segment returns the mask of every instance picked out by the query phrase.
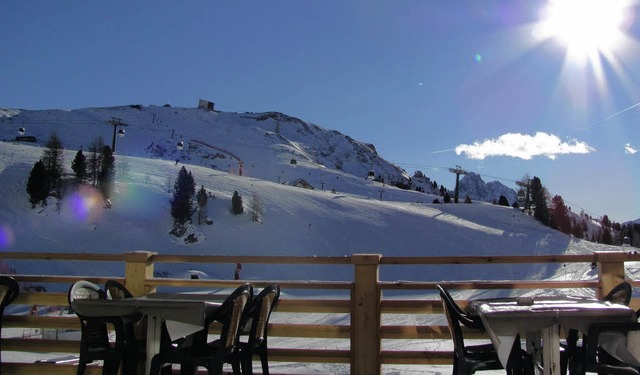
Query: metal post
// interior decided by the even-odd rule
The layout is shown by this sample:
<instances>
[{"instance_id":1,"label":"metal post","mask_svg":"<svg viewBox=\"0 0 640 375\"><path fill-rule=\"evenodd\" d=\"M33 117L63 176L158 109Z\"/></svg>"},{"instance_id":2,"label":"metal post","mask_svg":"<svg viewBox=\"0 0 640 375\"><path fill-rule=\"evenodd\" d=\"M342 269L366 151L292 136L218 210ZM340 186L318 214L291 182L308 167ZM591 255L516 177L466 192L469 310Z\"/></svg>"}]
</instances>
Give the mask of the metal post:
<instances>
[{"instance_id":1,"label":"metal post","mask_svg":"<svg viewBox=\"0 0 640 375\"><path fill-rule=\"evenodd\" d=\"M116 150L116 139L117 127L120 126L129 126L125 123L119 118L112 117L111 120L107 121L107 123L111 124L113 127L113 131L111 148L113 153L115 154Z\"/></svg>"}]
</instances>

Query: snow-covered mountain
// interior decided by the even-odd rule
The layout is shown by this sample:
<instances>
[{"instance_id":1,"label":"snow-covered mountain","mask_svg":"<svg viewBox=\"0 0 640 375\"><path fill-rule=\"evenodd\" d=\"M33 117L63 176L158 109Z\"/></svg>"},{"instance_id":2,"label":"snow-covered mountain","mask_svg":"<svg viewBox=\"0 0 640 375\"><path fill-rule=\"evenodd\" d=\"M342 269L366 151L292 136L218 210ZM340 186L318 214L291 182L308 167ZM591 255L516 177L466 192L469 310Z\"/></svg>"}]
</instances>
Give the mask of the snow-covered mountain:
<instances>
[{"instance_id":1,"label":"snow-covered mountain","mask_svg":"<svg viewBox=\"0 0 640 375\"><path fill-rule=\"evenodd\" d=\"M478 173L469 172L460 179L459 196L463 200L467 195L473 200L477 200L487 202L497 202L501 195L505 196L511 206L517 199L517 192L498 181L493 181L486 183Z\"/></svg>"},{"instance_id":2,"label":"snow-covered mountain","mask_svg":"<svg viewBox=\"0 0 640 375\"><path fill-rule=\"evenodd\" d=\"M540 254L591 251L602 246L577 240L544 226L517 210L478 202L471 205L434 204L435 195L404 189L366 178L369 169L392 180L406 177L402 170L380 158L372 147L340 134L279 113L244 114L217 112L186 108L126 106L122 107L35 111L3 110L0 125L0 137L9 142L0 142L0 224L8 234L1 249L11 251L62 251L121 252L144 249L161 252L260 255L347 255L364 252L400 255L456 255ZM126 129L125 137L116 139L116 188L110 209L104 209L90 190L68 191L62 202L55 202L45 209L32 210L25 187L31 167L42 155L49 134L55 130L65 146L65 168L69 169L77 149L86 148L99 135L108 143L115 129ZM190 234L199 240L187 246L183 240L167 234L172 225L169 206L174 181L182 165L193 173L197 186L202 186L212 195L207 214L214 224L194 226ZM260 224L250 221L246 215L237 217L229 213L231 195L238 190L249 212L254 200L259 200L264 210ZM37 139L36 144L14 141L20 127ZM116 128L107 121L128 124ZM175 146L181 141L186 145L181 151ZM451 277L444 271L439 277Z\"/></svg>"},{"instance_id":3,"label":"snow-covered mountain","mask_svg":"<svg viewBox=\"0 0 640 375\"><path fill-rule=\"evenodd\" d=\"M311 256L348 256L355 253L373 253L391 256L578 254L621 249L576 239L545 226L516 209L475 201L471 204L434 204L435 195L407 190L365 178L372 168L378 175L404 178L404 172L379 157L373 148L333 131L328 131L281 114L235 114L189 109L138 106L68 111L34 111L4 110L0 129L0 183L0 251L122 253L144 249L164 254ZM92 188L69 188L61 201L51 198L48 206L32 209L25 187L32 167L43 155L43 146L52 130L56 130L66 148L63 165L71 172L70 164L80 146L85 149L99 135L110 145L113 126L105 123L113 116L127 123L125 138L117 138L116 187L108 209ZM598 273L586 264L523 265L471 267L447 266L381 267L380 280L436 281L498 279L595 279ZM195 243L169 234L173 221L170 212L173 182L183 166L193 174L198 187L203 186L210 195L206 213L212 224L194 224L190 231ZM312 265L293 267L243 263L241 279L251 280L351 280L353 267ZM19 260L0 262L0 266L26 274L123 276L121 263ZM160 275L188 278L192 271L204 278L232 279L236 264L159 264L154 269ZM235 190L242 195L246 214L231 214L231 196ZM415 324L413 315L396 314L384 317L389 324ZM388 365L385 374L432 372L428 369L409 369L401 365ZM294 320L317 325L319 319L340 319L298 313ZM14 141L20 127L38 139L36 143ZM310 372L306 363L299 372L347 373L337 365ZM262 205L261 221L250 220L256 198ZM279 338L281 347L299 346L297 339ZM314 189L292 186L299 178L309 182ZM304 290L283 290L283 296L310 293ZM276 314L274 321L292 321L292 316ZM638 274L637 265L628 263L627 273ZM416 291L415 299L425 299L426 291ZM181 151L175 147L181 138L186 145ZM492 292L465 291L471 299L473 294ZM335 342L330 340L325 347L335 348ZM240 176L239 160L243 161L243 172Z\"/></svg>"},{"instance_id":4,"label":"snow-covered mountain","mask_svg":"<svg viewBox=\"0 0 640 375\"><path fill-rule=\"evenodd\" d=\"M386 161L378 155L373 145L357 141L337 131L324 129L318 126L278 112L256 113L233 113L193 108L173 108L169 106L150 106L132 105L103 108L90 108L71 110L38 110L0 109L0 139L7 141L21 137L35 137L38 145L44 145L52 131L56 131L66 149L87 149L92 141L101 136L108 146L116 137L116 153L122 155L165 159L209 167L218 170L273 181L281 181L289 176L282 166L283 162L295 167L317 171L326 170L339 171L364 178L372 171L390 183L408 180L409 176L404 170ZM292 173L298 177L313 180L308 182L318 187L322 184L321 172L310 175L302 173ZM115 129L126 132L123 138L113 136ZM179 150L177 146L181 141L184 149ZM24 134L18 134L22 127Z\"/></svg>"}]
</instances>

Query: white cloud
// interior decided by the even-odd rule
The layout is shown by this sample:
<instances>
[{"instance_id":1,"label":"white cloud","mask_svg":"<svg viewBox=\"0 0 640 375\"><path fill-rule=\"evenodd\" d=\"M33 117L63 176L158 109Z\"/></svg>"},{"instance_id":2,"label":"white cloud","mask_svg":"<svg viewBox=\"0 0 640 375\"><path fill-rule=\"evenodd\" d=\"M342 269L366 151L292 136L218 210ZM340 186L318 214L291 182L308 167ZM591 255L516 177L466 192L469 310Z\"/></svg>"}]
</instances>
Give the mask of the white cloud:
<instances>
[{"instance_id":1,"label":"white cloud","mask_svg":"<svg viewBox=\"0 0 640 375\"><path fill-rule=\"evenodd\" d=\"M529 160L537 156L545 156L551 159L555 159L559 154L587 154L596 150L584 142L573 139L568 142L563 142L555 135L542 132L538 132L533 136L525 134L513 133L505 134L496 139L488 139L481 142L477 141L470 145L464 144L459 145L454 149L457 155L464 153L470 158L481 160L491 156L509 156Z\"/></svg>"},{"instance_id":2,"label":"white cloud","mask_svg":"<svg viewBox=\"0 0 640 375\"><path fill-rule=\"evenodd\" d=\"M634 154L638 152L638 150L633 147L632 146L630 143L627 143L625 146L625 153L630 154Z\"/></svg>"}]
</instances>

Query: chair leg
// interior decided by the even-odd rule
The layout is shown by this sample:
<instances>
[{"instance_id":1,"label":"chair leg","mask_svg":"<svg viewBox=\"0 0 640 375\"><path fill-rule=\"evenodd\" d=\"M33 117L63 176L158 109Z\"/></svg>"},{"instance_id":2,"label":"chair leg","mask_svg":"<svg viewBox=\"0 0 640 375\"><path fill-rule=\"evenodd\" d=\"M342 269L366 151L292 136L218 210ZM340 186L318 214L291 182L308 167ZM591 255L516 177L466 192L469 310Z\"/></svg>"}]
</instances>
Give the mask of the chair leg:
<instances>
[{"instance_id":1,"label":"chair leg","mask_svg":"<svg viewBox=\"0 0 640 375\"><path fill-rule=\"evenodd\" d=\"M209 361L207 364L208 375L223 375L223 363L219 361Z\"/></svg>"},{"instance_id":2,"label":"chair leg","mask_svg":"<svg viewBox=\"0 0 640 375\"><path fill-rule=\"evenodd\" d=\"M162 364L159 356L157 355L152 358L151 363L150 370L150 374L148 375L157 375L161 373L161 366Z\"/></svg>"},{"instance_id":3,"label":"chair leg","mask_svg":"<svg viewBox=\"0 0 640 375\"><path fill-rule=\"evenodd\" d=\"M102 374L105 375L117 375L119 367L120 361L116 360L106 360L104 361L103 362L103 367Z\"/></svg>"},{"instance_id":4,"label":"chair leg","mask_svg":"<svg viewBox=\"0 0 640 375\"><path fill-rule=\"evenodd\" d=\"M231 364L233 370L233 374L236 375L241 375L240 366L240 365L239 361L235 361L234 359Z\"/></svg>"},{"instance_id":5,"label":"chair leg","mask_svg":"<svg viewBox=\"0 0 640 375\"><path fill-rule=\"evenodd\" d=\"M84 375L87 363L83 361L80 361L77 368L77 375Z\"/></svg>"},{"instance_id":6,"label":"chair leg","mask_svg":"<svg viewBox=\"0 0 640 375\"><path fill-rule=\"evenodd\" d=\"M262 369L263 375L269 375L268 355L267 350L265 349L260 351L259 355L261 362Z\"/></svg>"},{"instance_id":7,"label":"chair leg","mask_svg":"<svg viewBox=\"0 0 640 375\"><path fill-rule=\"evenodd\" d=\"M136 375L137 373L139 361L138 358L137 353L125 353L122 364L123 367L122 371L122 375Z\"/></svg>"},{"instance_id":8,"label":"chair leg","mask_svg":"<svg viewBox=\"0 0 640 375\"><path fill-rule=\"evenodd\" d=\"M251 375L253 374L252 367L252 354L249 350L249 352L242 352L241 350L241 359L242 375Z\"/></svg>"},{"instance_id":9,"label":"chair leg","mask_svg":"<svg viewBox=\"0 0 640 375\"><path fill-rule=\"evenodd\" d=\"M453 369L452 374L455 375L459 375L459 366L458 362L457 357L454 352L453 365Z\"/></svg>"}]
</instances>

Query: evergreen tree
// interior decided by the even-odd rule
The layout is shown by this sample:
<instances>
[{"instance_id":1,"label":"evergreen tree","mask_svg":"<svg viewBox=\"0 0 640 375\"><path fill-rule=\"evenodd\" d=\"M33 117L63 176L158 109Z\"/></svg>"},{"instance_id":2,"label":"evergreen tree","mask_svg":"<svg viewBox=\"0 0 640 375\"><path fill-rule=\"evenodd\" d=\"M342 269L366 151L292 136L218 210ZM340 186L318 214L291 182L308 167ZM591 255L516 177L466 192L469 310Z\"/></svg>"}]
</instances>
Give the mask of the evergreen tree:
<instances>
[{"instance_id":1,"label":"evergreen tree","mask_svg":"<svg viewBox=\"0 0 640 375\"><path fill-rule=\"evenodd\" d=\"M606 214L602 217L601 222L601 223L604 227L611 228L612 224L610 220Z\"/></svg>"},{"instance_id":2,"label":"evergreen tree","mask_svg":"<svg viewBox=\"0 0 640 375\"><path fill-rule=\"evenodd\" d=\"M86 179L87 175L87 164L86 157L80 149L76 154L76 155L71 165L72 170L74 171L77 183L82 183Z\"/></svg>"},{"instance_id":3,"label":"evergreen tree","mask_svg":"<svg viewBox=\"0 0 640 375\"><path fill-rule=\"evenodd\" d=\"M604 227L602 232L601 241L602 244L606 244L610 245L613 244L613 240L612 236L611 231L608 227Z\"/></svg>"},{"instance_id":4,"label":"evergreen tree","mask_svg":"<svg viewBox=\"0 0 640 375\"><path fill-rule=\"evenodd\" d=\"M206 208L208 200L208 197L205 189L204 186L201 186L201 189L197 192L196 196L196 200L199 208L198 213L198 224L202 224L203 221L206 216Z\"/></svg>"},{"instance_id":5,"label":"evergreen tree","mask_svg":"<svg viewBox=\"0 0 640 375\"><path fill-rule=\"evenodd\" d=\"M509 203L507 199L504 195L500 195L498 202L498 205L509 207Z\"/></svg>"},{"instance_id":6,"label":"evergreen tree","mask_svg":"<svg viewBox=\"0 0 640 375\"><path fill-rule=\"evenodd\" d=\"M560 195L556 195L551 199L550 216L550 222L552 227L559 230L564 233L569 234L571 233L571 221L569 217L569 210L565 203Z\"/></svg>"},{"instance_id":7,"label":"evergreen tree","mask_svg":"<svg viewBox=\"0 0 640 375\"><path fill-rule=\"evenodd\" d=\"M584 238L584 233L582 229L582 224L578 222L576 222L572 227L572 235L577 238L581 238L580 239Z\"/></svg>"},{"instance_id":8,"label":"evergreen tree","mask_svg":"<svg viewBox=\"0 0 640 375\"><path fill-rule=\"evenodd\" d=\"M451 203L451 197L449 193L445 191L443 199L444 203Z\"/></svg>"},{"instance_id":9,"label":"evergreen tree","mask_svg":"<svg viewBox=\"0 0 640 375\"><path fill-rule=\"evenodd\" d=\"M29 194L32 205L34 207L40 202L45 200L47 196L49 191L48 186L49 186L48 175L42 160L35 163L31 171L27 184L27 193Z\"/></svg>"},{"instance_id":10,"label":"evergreen tree","mask_svg":"<svg viewBox=\"0 0 640 375\"><path fill-rule=\"evenodd\" d=\"M63 149L62 142L55 131L51 133L45 149L43 155L42 161L48 176L48 184L47 188L54 191L57 196L60 197L61 189L61 184L64 171L63 162Z\"/></svg>"},{"instance_id":11,"label":"evergreen tree","mask_svg":"<svg viewBox=\"0 0 640 375\"><path fill-rule=\"evenodd\" d=\"M109 146L104 146L101 153L100 158L100 166L97 179L98 187L102 194L104 199L107 200L111 197L114 189L115 179L115 159L112 151Z\"/></svg>"},{"instance_id":12,"label":"evergreen tree","mask_svg":"<svg viewBox=\"0 0 640 375\"><path fill-rule=\"evenodd\" d=\"M105 145L102 137L98 137L90 144L89 149L89 153L87 167L87 173L92 185L97 188L98 182L98 178L100 171L101 157L100 153L103 149Z\"/></svg>"},{"instance_id":13,"label":"evergreen tree","mask_svg":"<svg viewBox=\"0 0 640 375\"><path fill-rule=\"evenodd\" d=\"M184 223L191 222L191 217L194 212L193 201L193 197L195 193L195 183L191 172L187 172L186 168L183 166L180 170L176 181L174 185L174 190L173 197L171 201L171 213L176 223Z\"/></svg>"},{"instance_id":14,"label":"evergreen tree","mask_svg":"<svg viewBox=\"0 0 640 375\"><path fill-rule=\"evenodd\" d=\"M539 178L534 176L532 180L530 185L531 195L531 199L534 206L534 218L539 221L543 224L549 226L550 224L550 219L549 210L547 204L547 193L545 188L543 187Z\"/></svg>"},{"instance_id":15,"label":"evergreen tree","mask_svg":"<svg viewBox=\"0 0 640 375\"><path fill-rule=\"evenodd\" d=\"M632 226L630 238L631 238L631 245L635 247L640 247L640 223L634 223Z\"/></svg>"},{"instance_id":16,"label":"evergreen tree","mask_svg":"<svg viewBox=\"0 0 640 375\"><path fill-rule=\"evenodd\" d=\"M237 190L233 192L232 201L232 212L237 215L242 214L244 211L242 200L242 198L239 194Z\"/></svg>"}]
</instances>

